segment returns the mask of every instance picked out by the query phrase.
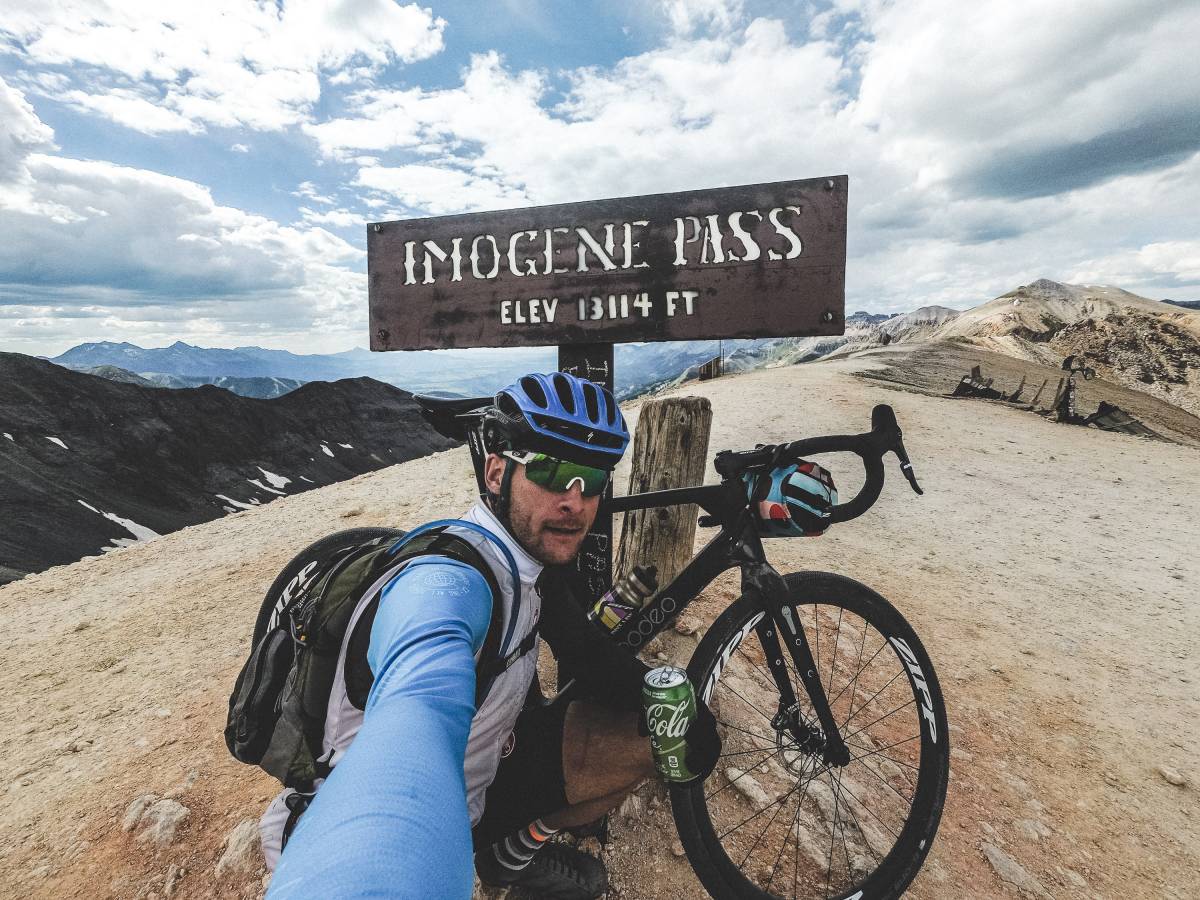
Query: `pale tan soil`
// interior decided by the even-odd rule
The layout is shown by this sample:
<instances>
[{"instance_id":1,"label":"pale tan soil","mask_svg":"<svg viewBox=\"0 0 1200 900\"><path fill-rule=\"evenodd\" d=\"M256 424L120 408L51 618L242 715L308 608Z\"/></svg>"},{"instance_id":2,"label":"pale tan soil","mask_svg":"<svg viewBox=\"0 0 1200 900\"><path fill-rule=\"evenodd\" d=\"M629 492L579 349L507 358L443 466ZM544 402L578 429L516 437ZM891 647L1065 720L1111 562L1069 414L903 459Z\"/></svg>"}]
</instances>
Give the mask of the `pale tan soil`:
<instances>
[{"instance_id":1,"label":"pale tan soil","mask_svg":"<svg viewBox=\"0 0 1200 900\"><path fill-rule=\"evenodd\" d=\"M818 539L769 542L771 557L781 570L817 568L848 574L881 591L910 619L931 654L947 698L954 751L950 792L941 831L911 895L928 898L1012 896L981 852L981 841L1001 847L1056 897L1192 897L1200 888L1198 637L1200 454L1193 448L1062 426L1004 406L900 393L850 373L873 362L869 355L731 377L683 388L714 402L713 450L820 433L865 430L874 403L894 404L926 494L918 499L894 476L873 512ZM142 897L161 892L169 864L185 867L175 897L258 896L261 873L214 877L223 840L240 819L258 815L275 784L229 758L220 736L227 699L262 592L297 548L335 529L367 524L414 525L467 507L472 483L465 449L400 465L0 587L0 895L16 897ZM618 897L662 899L702 895L684 859L675 857L669 811L649 785L645 815L615 816L606 857ZM135 796L173 793L192 811L173 845L154 851L121 830L120 818ZM736 579L726 575L691 609L709 622L736 595ZM683 662L696 639L672 634L665 652ZM854 485L849 462L829 461L844 493ZM1163 764L1183 774L1190 785L1173 787L1155 770Z\"/></svg>"}]
</instances>

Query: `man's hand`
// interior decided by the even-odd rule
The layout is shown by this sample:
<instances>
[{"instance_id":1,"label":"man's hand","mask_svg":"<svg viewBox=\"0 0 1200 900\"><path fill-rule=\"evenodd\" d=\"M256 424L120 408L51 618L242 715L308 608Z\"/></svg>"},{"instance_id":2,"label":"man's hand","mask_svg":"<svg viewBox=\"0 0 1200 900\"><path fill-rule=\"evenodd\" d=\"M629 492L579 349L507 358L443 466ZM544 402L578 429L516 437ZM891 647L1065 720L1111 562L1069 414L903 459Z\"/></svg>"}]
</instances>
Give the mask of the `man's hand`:
<instances>
[{"instance_id":1,"label":"man's hand","mask_svg":"<svg viewBox=\"0 0 1200 900\"><path fill-rule=\"evenodd\" d=\"M715 767L721 751L721 740L717 731L715 718L703 700L698 695L695 701L697 714L686 732L687 751L685 759L687 767L695 777L691 783L704 780L709 776Z\"/></svg>"}]
</instances>

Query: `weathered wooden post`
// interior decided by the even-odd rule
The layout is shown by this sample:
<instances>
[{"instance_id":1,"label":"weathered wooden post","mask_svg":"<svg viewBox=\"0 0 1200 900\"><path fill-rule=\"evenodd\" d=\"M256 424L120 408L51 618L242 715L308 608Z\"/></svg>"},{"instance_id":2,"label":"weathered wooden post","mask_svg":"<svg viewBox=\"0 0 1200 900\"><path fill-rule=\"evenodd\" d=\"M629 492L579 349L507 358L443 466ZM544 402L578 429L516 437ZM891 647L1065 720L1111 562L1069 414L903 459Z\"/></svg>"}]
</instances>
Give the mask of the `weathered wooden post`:
<instances>
[{"instance_id":1,"label":"weathered wooden post","mask_svg":"<svg viewBox=\"0 0 1200 900\"><path fill-rule=\"evenodd\" d=\"M1029 407L1031 410L1035 408L1042 393L1049 379L1044 379L1031 401Z\"/></svg>"},{"instance_id":2,"label":"weathered wooden post","mask_svg":"<svg viewBox=\"0 0 1200 900\"><path fill-rule=\"evenodd\" d=\"M1060 378L1053 400L1050 405L1049 410L1053 411L1057 409L1059 405L1064 387L1065 382L1064 378Z\"/></svg>"},{"instance_id":3,"label":"weathered wooden post","mask_svg":"<svg viewBox=\"0 0 1200 900\"><path fill-rule=\"evenodd\" d=\"M643 405L634 437L629 494L703 484L713 410L708 398L683 397L649 401ZM656 565L660 585L668 584L683 568L692 555L698 511L695 504L626 512L623 523L621 540L614 563L614 579L620 578L635 565Z\"/></svg>"}]
</instances>

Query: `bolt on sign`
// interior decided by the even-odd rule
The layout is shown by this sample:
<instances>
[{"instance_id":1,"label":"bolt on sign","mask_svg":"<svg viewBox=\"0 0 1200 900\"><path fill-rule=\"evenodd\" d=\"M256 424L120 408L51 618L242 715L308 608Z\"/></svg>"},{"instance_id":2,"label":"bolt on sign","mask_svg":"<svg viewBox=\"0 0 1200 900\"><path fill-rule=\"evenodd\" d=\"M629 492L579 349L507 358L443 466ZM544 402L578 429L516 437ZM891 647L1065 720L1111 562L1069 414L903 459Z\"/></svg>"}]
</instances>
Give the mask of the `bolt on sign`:
<instances>
[{"instance_id":1,"label":"bolt on sign","mask_svg":"<svg viewBox=\"0 0 1200 900\"><path fill-rule=\"evenodd\" d=\"M826 335L843 333L847 176L833 177L380 223L368 227L369 302L372 351Z\"/></svg>"}]
</instances>

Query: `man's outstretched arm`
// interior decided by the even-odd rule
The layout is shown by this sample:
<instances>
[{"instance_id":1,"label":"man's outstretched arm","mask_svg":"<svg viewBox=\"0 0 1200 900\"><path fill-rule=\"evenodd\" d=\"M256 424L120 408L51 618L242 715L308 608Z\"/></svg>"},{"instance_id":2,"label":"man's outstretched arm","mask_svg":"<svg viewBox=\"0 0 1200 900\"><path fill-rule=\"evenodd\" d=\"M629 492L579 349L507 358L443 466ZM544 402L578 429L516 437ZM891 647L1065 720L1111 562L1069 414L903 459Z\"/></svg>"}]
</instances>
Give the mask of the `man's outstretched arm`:
<instances>
[{"instance_id":1,"label":"man's outstretched arm","mask_svg":"<svg viewBox=\"0 0 1200 900\"><path fill-rule=\"evenodd\" d=\"M483 576L470 566L433 556L414 561L384 591L372 630L368 660L375 675L362 728L301 819L286 846L270 886L270 899L325 897L470 898L473 884L472 846L462 765L474 707L475 672L473 655L482 644L489 624L492 598Z\"/></svg>"}]
</instances>

